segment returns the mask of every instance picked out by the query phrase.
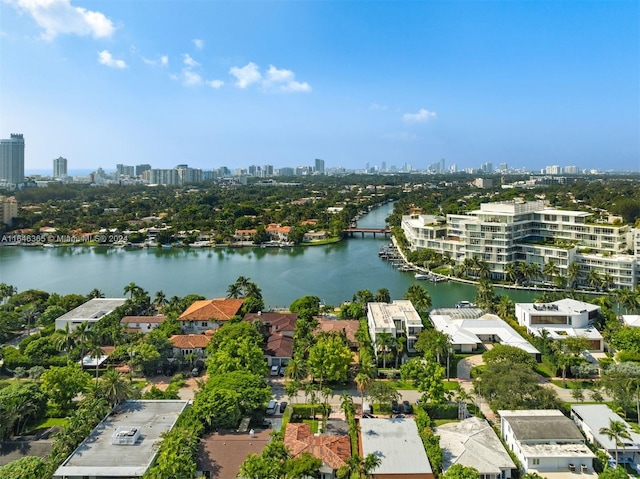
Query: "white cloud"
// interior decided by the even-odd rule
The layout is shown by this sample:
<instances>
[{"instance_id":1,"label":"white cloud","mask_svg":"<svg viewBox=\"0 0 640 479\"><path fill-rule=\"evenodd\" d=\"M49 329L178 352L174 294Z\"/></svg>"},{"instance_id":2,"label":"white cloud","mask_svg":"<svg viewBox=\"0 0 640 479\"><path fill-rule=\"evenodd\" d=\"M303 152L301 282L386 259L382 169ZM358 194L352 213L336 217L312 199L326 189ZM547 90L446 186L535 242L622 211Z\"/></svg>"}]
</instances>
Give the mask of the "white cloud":
<instances>
[{"instance_id":1,"label":"white cloud","mask_svg":"<svg viewBox=\"0 0 640 479\"><path fill-rule=\"evenodd\" d=\"M224 84L224 82L220 80L207 80L205 83L212 88L217 89L221 88Z\"/></svg>"},{"instance_id":2,"label":"white cloud","mask_svg":"<svg viewBox=\"0 0 640 479\"><path fill-rule=\"evenodd\" d=\"M197 49L200 50L204 48L204 40L200 39L193 39L192 41Z\"/></svg>"},{"instance_id":3,"label":"white cloud","mask_svg":"<svg viewBox=\"0 0 640 479\"><path fill-rule=\"evenodd\" d=\"M182 73L183 77L183 85L188 87L202 85L202 78L199 74L189 70L185 69Z\"/></svg>"},{"instance_id":4,"label":"white cloud","mask_svg":"<svg viewBox=\"0 0 640 479\"><path fill-rule=\"evenodd\" d=\"M251 62L243 67L232 67L229 72L233 76L236 78L236 86L243 89L252 84L258 82L262 79L262 75L259 71L259 67L255 63Z\"/></svg>"},{"instance_id":5,"label":"white cloud","mask_svg":"<svg viewBox=\"0 0 640 479\"><path fill-rule=\"evenodd\" d=\"M369 107L369 110L374 111L385 111L388 109L387 106L383 105L380 105L376 103L372 103Z\"/></svg>"},{"instance_id":6,"label":"white cloud","mask_svg":"<svg viewBox=\"0 0 640 479\"><path fill-rule=\"evenodd\" d=\"M195 67L200 66L200 63L199 63L192 58L189 54L184 54L184 64L190 67Z\"/></svg>"},{"instance_id":7,"label":"white cloud","mask_svg":"<svg viewBox=\"0 0 640 479\"><path fill-rule=\"evenodd\" d=\"M142 58L143 62L149 65L153 66L157 66L159 65L163 67L167 67L169 63L168 56L166 55L162 55L156 60L143 57Z\"/></svg>"},{"instance_id":8,"label":"white cloud","mask_svg":"<svg viewBox=\"0 0 640 479\"><path fill-rule=\"evenodd\" d=\"M272 65L270 65L265 78L264 83L265 88L275 88L281 91L290 92L306 92L311 91L311 86L305 82L299 82L295 80L295 75L291 70L283 69L279 69Z\"/></svg>"},{"instance_id":9,"label":"white cloud","mask_svg":"<svg viewBox=\"0 0 640 479\"><path fill-rule=\"evenodd\" d=\"M416 123L425 122L431 119L436 118L436 112L432 112L422 108L416 113L406 113L402 116L404 121L410 123Z\"/></svg>"},{"instance_id":10,"label":"white cloud","mask_svg":"<svg viewBox=\"0 0 640 479\"><path fill-rule=\"evenodd\" d=\"M83 36L90 35L96 38L108 38L114 33L115 27L110 19L100 12L85 9L85 8L72 6L70 0L5 0L20 11L26 13L32 17L39 27L44 30L42 37L46 40L52 40L59 34L73 34Z\"/></svg>"},{"instance_id":11,"label":"white cloud","mask_svg":"<svg viewBox=\"0 0 640 479\"><path fill-rule=\"evenodd\" d=\"M117 59L113 58L112 54L106 50L102 50L104 51L98 52L98 60L100 64L113 68L122 69L126 68L127 66L124 60Z\"/></svg>"}]
</instances>

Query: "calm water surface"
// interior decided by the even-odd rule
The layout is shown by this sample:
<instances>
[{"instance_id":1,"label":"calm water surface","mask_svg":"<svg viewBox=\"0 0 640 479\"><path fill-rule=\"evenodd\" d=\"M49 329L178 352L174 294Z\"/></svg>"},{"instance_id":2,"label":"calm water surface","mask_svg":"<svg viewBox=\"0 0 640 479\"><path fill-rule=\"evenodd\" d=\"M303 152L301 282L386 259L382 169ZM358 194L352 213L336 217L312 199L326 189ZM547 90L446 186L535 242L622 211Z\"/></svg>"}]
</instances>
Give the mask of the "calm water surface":
<instances>
[{"instance_id":1,"label":"calm water surface","mask_svg":"<svg viewBox=\"0 0 640 479\"><path fill-rule=\"evenodd\" d=\"M287 306L295 299L305 295L317 295L324 303L336 305L351 298L356 291L366 288L374 293L381 288L388 288L393 299L400 299L411 284L420 283L430 292L435 307L451 306L460 300L474 300L475 287L451 282L435 284L415 280L412 273L400 272L378 257L380 247L389 242L389 238L367 236L362 238L358 236L334 245L286 248L142 249L126 249L80 246L52 248L0 247L0 281L14 285L20 291L32 288L63 294L74 293L86 294L96 287L108 297L122 297L124 287L132 281L152 294L161 289L168 297L196 293L210 298L225 296L228 285L242 275L257 283L262 290L266 306ZM384 227L386 218L392 210L392 204L387 204L362 218L357 225L364 227ZM514 301L531 301L535 297L533 293L510 290L509 295Z\"/></svg>"}]
</instances>

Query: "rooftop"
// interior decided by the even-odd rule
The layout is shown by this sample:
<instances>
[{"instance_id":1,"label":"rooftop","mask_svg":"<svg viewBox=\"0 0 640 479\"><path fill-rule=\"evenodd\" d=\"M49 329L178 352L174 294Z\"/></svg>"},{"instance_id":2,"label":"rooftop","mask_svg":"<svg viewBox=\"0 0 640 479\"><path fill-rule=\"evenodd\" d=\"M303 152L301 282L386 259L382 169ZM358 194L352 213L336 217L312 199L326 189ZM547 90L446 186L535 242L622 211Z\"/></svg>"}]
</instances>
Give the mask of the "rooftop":
<instances>
[{"instance_id":1,"label":"rooftop","mask_svg":"<svg viewBox=\"0 0 640 479\"><path fill-rule=\"evenodd\" d=\"M568 298L548 303L519 303L516 305L532 314L543 312L546 315L554 316L552 315L561 316L579 314L595 311L600 309L599 306L584 302Z\"/></svg>"},{"instance_id":2,"label":"rooftop","mask_svg":"<svg viewBox=\"0 0 640 479\"><path fill-rule=\"evenodd\" d=\"M230 319L238 313L244 301L244 298L217 298L209 300L202 300L196 301L179 316L178 320L210 321L208 320L226 321Z\"/></svg>"},{"instance_id":3,"label":"rooftop","mask_svg":"<svg viewBox=\"0 0 640 479\"><path fill-rule=\"evenodd\" d=\"M187 335L174 335L169 338L169 340L174 348L185 349L194 349L198 348L203 349L210 343L211 337L207 335L201 334L189 334Z\"/></svg>"},{"instance_id":4,"label":"rooftop","mask_svg":"<svg viewBox=\"0 0 640 479\"><path fill-rule=\"evenodd\" d=\"M56 321L96 321L108 314L118 307L122 305L126 302L126 298L93 298L74 309L57 318Z\"/></svg>"},{"instance_id":5,"label":"rooftop","mask_svg":"<svg viewBox=\"0 0 640 479\"><path fill-rule=\"evenodd\" d=\"M631 439L621 439L626 451L640 451L640 434L633 432L633 430L625 420L613 411L605 404L596 404L592 405L571 405L572 413L577 415L580 420L590 429L592 434L599 444L604 448L611 451L616 449L615 441L604 434L599 434L600 428L608 428L611 421L617 421L621 422L627 426Z\"/></svg>"},{"instance_id":6,"label":"rooftop","mask_svg":"<svg viewBox=\"0 0 640 479\"><path fill-rule=\"evenodd\" d=\"M507 421L512 430L515 437L519 442L524 443L567 441L574 441L579 444L583 444L585 440L582 434L572 420L567 417L559 410L500 410L498 413L502 419ZM574 446L574 444L569 444L569 446Z\"/></svg>"},{"instance_id":7,"label":"rooftop","mask_svg":"<svg viewBox=\"0 0 640 479\"><path fill-rule=\"evenodd\" d=\"M350 440L347 435L314 435L311 431L310 424L304 423L288 423L285 432L284 443L294 458L306 452L321 460L330 467L335 470L346 464L347 460L351 457L351 449Z\"/></svg>"},{"instance_id":8,"label":"rooftop","mask_svg":"<svg viewBox=\"0 0 640 479\"><path fill-rule=\"evenodd\" d=\"M422 327L422 321L411 301L405 300L394 300L392 304L372 302L367 304L377 328L390 329L395 327L394 320L399 320L403 322L405 326Z\"/></svg>"},{"instance_id":9,"label":"rooftop","mask_svg":"<svg viewBox=\"0 0 640 479\"><path fill-rule=\"evenodd\" d=\"M366 457L369 454L374 454L382 460L379 467L375 469L375 474L426 474L431 474L432 470L414 420L406 418L380 419L374 418L364 418L360 420L362 457Z\"/></svg>"},{"instance_id":10,"label":"rooftop","mask_svg":"<svg viewBox=\"0 0 640 479\"><path fill-rule=\"evenodd\" d=\"M109 477L139 477L143 475L154 460L157 453L156 443L161 439L161 434L172 429L179 416L188 405L188 401L157 400L147 401L127 401L114 409L90 434L63 463L55 472L54 477L80 476ZM118 428L134 428L140 431L140 436L134 445L120 445L112 444L112 436Z\"/></svg>"},{"instance_id":11,"label":"rooftop","mask_svg":"<svg viewBox=\"0 0 640 479\"><path fill-rule=\"evenodd\" d=\"M225 479L236 478L241 464L249 454L260 454L270 439L271 429L255 430L253 436L248 433L241 433L221 431L204 436L201 440L197 460L197 470L202 471L211 471L211 478Z\"/></svg>"},{"instance_id":12,"label":"rooftop","mask_svg":"<svg viewBox=\"0 0 640 479\"><path fill-rule=\"evenodd\" d=\"M459 422L446 423L436 428L435 432L440 438L440 445L443 451L443 470L445 471L454 464L459 464L476 468L482 474L500 474L502 469L510 469L516 467L496 434L486 420L473 417Z\"/></svg>"}]
</instances>

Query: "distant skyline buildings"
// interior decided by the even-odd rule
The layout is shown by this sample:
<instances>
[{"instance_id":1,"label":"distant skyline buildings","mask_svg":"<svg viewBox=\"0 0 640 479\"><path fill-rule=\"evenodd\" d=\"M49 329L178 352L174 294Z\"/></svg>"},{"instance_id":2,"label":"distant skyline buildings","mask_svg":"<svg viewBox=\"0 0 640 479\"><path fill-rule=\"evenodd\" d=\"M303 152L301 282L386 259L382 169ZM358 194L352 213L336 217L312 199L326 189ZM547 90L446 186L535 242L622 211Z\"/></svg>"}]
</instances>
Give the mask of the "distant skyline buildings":
<instances>
[{"instance_id":1,"label":"distant skyline buildings","mask_svg":"<svg viewBox=\"0 0 640 479\"><path fill-rule=\"evenodd\" d=\"M23 184L25 176L25 143L23 134L11 133L9 139L0 139L0 185L5 184L11 189Z\"/></svg>"},{"instance_id":2,"label":"distant skyline buildings","mask_svg":"<svg viewBox=\"0 0 640 479\"><path fill-rule=\"evenodd\" d=\"M66 158L60 157L53 160L53 178L66 178L68 171L68 163Z\"/></svg>"}]
</instances>

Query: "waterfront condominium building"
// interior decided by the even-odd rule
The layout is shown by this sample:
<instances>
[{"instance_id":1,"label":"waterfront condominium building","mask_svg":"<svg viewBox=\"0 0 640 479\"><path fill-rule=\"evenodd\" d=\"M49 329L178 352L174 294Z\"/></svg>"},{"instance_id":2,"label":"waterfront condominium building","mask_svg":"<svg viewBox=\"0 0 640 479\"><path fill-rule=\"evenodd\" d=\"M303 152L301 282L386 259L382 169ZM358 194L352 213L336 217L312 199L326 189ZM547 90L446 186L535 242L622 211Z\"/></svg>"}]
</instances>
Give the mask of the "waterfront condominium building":
<instances>
[{"instance_id":1,"label":"waterfront condominium building","mask_svg":"<svg viewBox=\"0 0 640 479\"><path fill-rule=\"evenodd\" d=\"M457 264L463 264L466 259L481 260L486 262L494 279L506 279L509 263L520 262L537 264L542 272L546 263L553 261L559 276L567 278L571 276L576 285L585 286L592 282L594 277L609 280L609 287L633 289L640 281L640 249L638 245L640 233L629 225L591 222L591 213L578 211L568 211L551 208L541 201L526 202L513 201L508 202L482 203L480 209L462 214L451 214L446 217L417 214L402 216L402 228L411 250L432 249L450 258ZM578 265L570 268L571 263Z\"/></svg>"},{"instance_id":2,"label":"waterfront condominium building","mask_svg":"<svg viewBox=\"0 0 640 479\"><path fill-rule=\"evenodd\" d=\"M5 184L10 188L15 188L24 183L24 152L25 146L23 134L11 134L9 139L0 139L0 184Z\"/></svg>"},{"instance_id":3,"label":"waterfront condominium building","mask_svg":"<svg viewBox=\"0 0 640 479\"><path fill-rule=\"evenodd\" d=\"M53 178L65 178L67 175L67 159L62 157L53 160Z\"/></svg>"}]
</instances>

